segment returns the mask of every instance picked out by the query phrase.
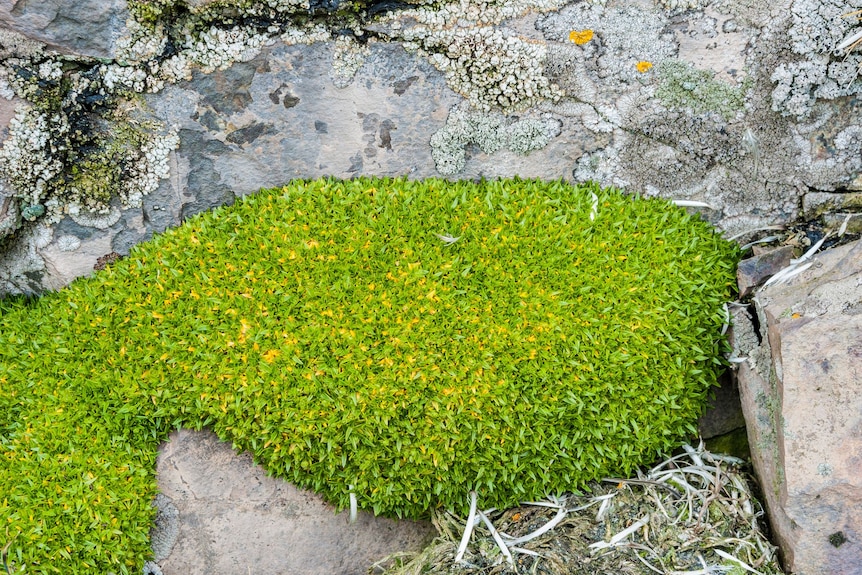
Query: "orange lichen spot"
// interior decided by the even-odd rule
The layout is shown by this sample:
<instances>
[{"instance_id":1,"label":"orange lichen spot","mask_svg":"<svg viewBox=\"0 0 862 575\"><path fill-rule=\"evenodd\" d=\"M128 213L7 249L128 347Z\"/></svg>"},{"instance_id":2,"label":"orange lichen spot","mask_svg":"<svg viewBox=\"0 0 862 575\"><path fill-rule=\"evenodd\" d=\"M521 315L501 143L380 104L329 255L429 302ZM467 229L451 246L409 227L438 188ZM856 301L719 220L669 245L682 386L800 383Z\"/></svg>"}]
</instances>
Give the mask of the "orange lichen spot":
<instances>
[{"instance_id":1,"label":"orange lichen spot","mask_svg":"<svg viewBox=\"0 0 862 575\"><path fill-rule=\"evenodd\" d=\"M636 65L636 69L641 73L645 73L653 67L652 63L648 61L639 61Z\"/></svg>"},{"instance_id":2,"label":"orange lichen spot","mask_svg":"<svg viewBox=\"0 0 862 575\"><path fill-rule=\"evenodd\" d=\"M575 31L571 31L569 35L569 40L573 42L578 45L582 45L588 43L593 37L594 34L592 29L585 29L587 30Z\"/></svg>"}]
</instances>

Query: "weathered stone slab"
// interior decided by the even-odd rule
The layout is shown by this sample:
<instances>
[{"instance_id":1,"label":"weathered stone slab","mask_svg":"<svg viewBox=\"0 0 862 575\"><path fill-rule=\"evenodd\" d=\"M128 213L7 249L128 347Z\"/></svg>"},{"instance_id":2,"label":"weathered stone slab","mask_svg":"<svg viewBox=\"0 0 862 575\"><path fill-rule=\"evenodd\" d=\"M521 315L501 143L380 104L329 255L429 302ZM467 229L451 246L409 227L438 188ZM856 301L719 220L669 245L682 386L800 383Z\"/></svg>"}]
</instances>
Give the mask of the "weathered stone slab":
<instances>
[{"instance_id":1,"label":"weathered stone slab","mask_svg":"<svg viewBox=\"0 0 862 575\"><path fill-rule=\"evenodd\" d=\"M813 218L829 212L841 212L857 210L862 208L862 192L849 192L841 193L819 192L807 193L803 198L803 210L806 217Z\"/></svg>"},{"instance_id":2,"label":"weathered stone slab","mask_svg":"<svg viewBox=\"0 0 862 575\"><path fill-rule=\"evenodd\" d=\"M741 261L737 269L737 280L740 298L744 298L751 294L761 282L790 264L794 251L793 246L783 246L774 250L759 254Z\"/></svg>"},{"instance_id":3,"label":"weathered stone slab","mask_svg":"<svg viewBox=\"0 0 862 575\"><path fill-rule=\"evenodd\" d=\"M125 0L14 0L0 3L0 26L12 29L30 38L45 42L51 48L63 53L103 58L113 58L116 54L116 44L125 29L126 20L129 15Z\"/></svg>"},{"instance_id":4,"label":"weathered stone slab","mask_svg":"<svg viewBox=\"0 0 862 575\"><path fill-rule=\"evenodd\" d=\"M274 573L294 575L364 575L373 563L392 553L421 549L436 533L430 523L392 520L361 512L353 524L348 524L348 511L338 513L313 493L300 490L281 480L267 476L263 469L253 464L250 454L239 455L212 433L180 430L161 449L157 464L160 490L170 501L163 501L158 530L153 536L156 558L163 575Z\"/></svg>"},{"instance_id":5,"label":"weathered stone slab","mask_svg":"<svg viewBox=\"0 0 862 575\"><path fill-rule=\"evenodd\" d=\"M743 409L747 420L754 465L760 479L775 537L783 551L787 570L800 575L857 574L862 563L862 427L862 242L857 241L822 253L815 258L816 264L786 284L770 286L755 296L761 331L759 344L751 327L746 337L744 317L737 317L737 353L749 356L738 371Z\"/></svg>"},{"instance_id":6,"label":"weathered stone slab","mask_svg":"<svg viewBox=\"0 0 862 575\"><path fill-rule=\"evenodd\" d=\"M161 92L143 95L150 120L179 132L180 146L171 157L170 178L144 198L144 205L125 208L118 226L102 233L110 236L110 250L119 253L200 211L231 202L239 196L298 177L374 175L469 178L514 176L597 181L626 187L636 193L708 202L702 215L731 235L797 218L802 197L852 188L862 165L859 113L852 101L836 99L859 91L858 81L839 82L833 73L856 68L859 52L840 58L822 45L824 25L833 43L852 31L852 19L840 19L833 3L817 0L822 9L808 9L804 0L771 0L754 8L746 2L599 2L536 2L534 13L494 22L514 44L540 46L543 59L527 61L479 38L490 31L471 19L482 11L466 2L456 28L461 50L479 41L475 53L449 55L454 30L442 24L422 25L416 18L445 19L431 13L358 23L368 41L351 54L340 35L307 46L257 28L251 45L221 46L227 35L205 36L213 54L175 42L167 50L185 50L178 61L197 61L190 80L172 84L186 72L137 82ZM0 9L0 23L68 53L114 58L119 35L136 30L124 24L129 11L122 0L72 2L68 0L19 0ZM514 78L539 75L556 87L542 96L507 93L507 98L530 103L526 108L468 109L477 96L463 78L481 79L473 64L496 74L500 65ZM85 270L83 265L62 270L62 258L45 262L39 248L21 246L33 254L43 283L13 274L0 294L31 283L39 292ZM799 58L828 80L831 89L814 91ZM109 65L114 83L126 74L156 74L150 69ZM1 215L10 234L23 224L13 205ZM814 43L786 43L788 26ZM576 44L569 35L574 31L591 31L590 39ZM197 14L211 2L197 0L183 4ZM0 79L15 77L14 67L0 65ZM4 260L17 248L7 245L0 256ZM2 260L0 267L15 271L19 266ZM166 60L161 71L183 66Z\"/></svg>"}]
</instances>

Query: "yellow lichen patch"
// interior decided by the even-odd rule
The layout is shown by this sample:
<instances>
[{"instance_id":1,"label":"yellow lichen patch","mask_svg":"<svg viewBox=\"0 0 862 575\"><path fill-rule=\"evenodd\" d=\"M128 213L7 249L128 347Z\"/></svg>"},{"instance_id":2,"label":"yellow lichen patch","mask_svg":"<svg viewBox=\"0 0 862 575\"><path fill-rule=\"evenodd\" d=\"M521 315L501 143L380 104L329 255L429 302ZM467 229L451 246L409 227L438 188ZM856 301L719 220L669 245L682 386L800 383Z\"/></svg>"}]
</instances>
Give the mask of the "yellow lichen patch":
<instances>
[{"instance_id":1,"label":"yellow lichen patch","mask_svg":"<svg viewBox=\"0 0 862 575\"><path fill-rule=\"evenodd\" d=\"M573 42L578 45L582 45L588 43L593 37L594 34L592 29L585 29L587 30L575 31L571 31L569 35L569 40Z\"/></svg>"},{"instance_id":2,"label":"yellow lichen patch","mask_svg":"<svg viewBox=\"0 0 862 575\"><path fill-rule=\"evenodd\" d=\"M641 73L645 73L653 67L652 63L648 61L639 61L636 65L636 69Z\"/></svg>"}]
</instances>

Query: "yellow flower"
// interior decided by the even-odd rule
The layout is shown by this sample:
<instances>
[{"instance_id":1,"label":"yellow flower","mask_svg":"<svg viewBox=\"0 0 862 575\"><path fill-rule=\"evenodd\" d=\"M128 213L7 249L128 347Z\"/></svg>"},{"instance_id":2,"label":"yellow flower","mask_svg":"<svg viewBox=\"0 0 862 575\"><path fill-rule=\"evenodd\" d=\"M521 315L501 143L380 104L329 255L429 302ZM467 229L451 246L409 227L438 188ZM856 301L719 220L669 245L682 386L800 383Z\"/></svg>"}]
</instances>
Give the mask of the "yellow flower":
<instances>
[{"instance_id":1,"label":"yellow flower","mask_svg":"<svg viewBox=\"0 0 862 575\"><path fill-rule=\"evenodd\" d=\"M636 68L640 73L644 73L651 69L653 66L652 62L646 61L641 61L636 64Z\"/></svg>"},{"instance_id":2,"label":"yellow flower","mask_svg":"<svg viewBox=\"0 0 862 575\"><path fill-rule=\"evenodd\" d=\"M593 37L593 31L589 29L579 31L571 31L569 35L569 39L577 45L581 45L585 44L590 41Z\"/></svg>"},{"instance_id":3,"label":"yellow flower","mask_svg":"<svg viewBox=\"0 0 862 575\"><path fill-rule=\"evenodd\" d=\"M262 355L262 359L268 363L272 363L276 358L280 356L281 352L276 349L270 349Z\"/></svg>"}]
</instances>

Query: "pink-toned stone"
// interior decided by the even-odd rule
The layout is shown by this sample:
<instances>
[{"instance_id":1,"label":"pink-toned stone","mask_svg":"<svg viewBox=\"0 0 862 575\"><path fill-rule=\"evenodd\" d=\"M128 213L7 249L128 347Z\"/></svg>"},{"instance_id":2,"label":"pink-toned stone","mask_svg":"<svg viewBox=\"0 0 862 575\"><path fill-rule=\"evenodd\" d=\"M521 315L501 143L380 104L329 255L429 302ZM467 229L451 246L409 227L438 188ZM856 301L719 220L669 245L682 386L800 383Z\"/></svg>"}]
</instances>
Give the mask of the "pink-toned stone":
<instances>
[{"instance_id":1,"label":"pink-toned stone","mask_svg":"<svg viewBox=\"0 0 862 575\"><path fill-rule=\"evenodd\" d=\"M758 285L770 276L775 274L783 268L789 265L794 253L794 248L790 246L782 246L743 260L739 264L737 270L737 280L740 298L744 298L751 294Z\"/></svg>"},{"instance_id":2,"label":"pink-toned stone","mask_svg":"<svg viewBox=\"0 0 862 575\"><path fill-rule=\"evenodd\" d=\"M161 533L154 533L153 540L161 543L161 548L155 549L157 562L163 575L194 575L259 573L293 575L364 575L374 563L391 553L420 550L437 533L429 523L391 520L360 511L354 524L348 524L348 512L338 513L315 494L298 489L285 481L268 476L262 468L254 464L249 454L237 454L230 445L219 441L213 433L179 430L162 447L157 463L160 490L169 500L170 513L160 514Z\"/></svg>"},{"instance_id":3,"label":"pink-toned stone","mask_svg":"<svg viewBox=\"0 0 862 575\"><path fill-rule=\"evenodd\" d=\"M862 244L858 241L817 255L813 266L789 282L762 290L755 296L763 341L750 337L754 328L745 325L744 311L737 312L734 334L737 355L748 355L748 360L739 366L738 376L755 469L760 479L773 532L783 554L787 571L799 575L848 575L862 573Z\"/></svg>"}]
</instances>

